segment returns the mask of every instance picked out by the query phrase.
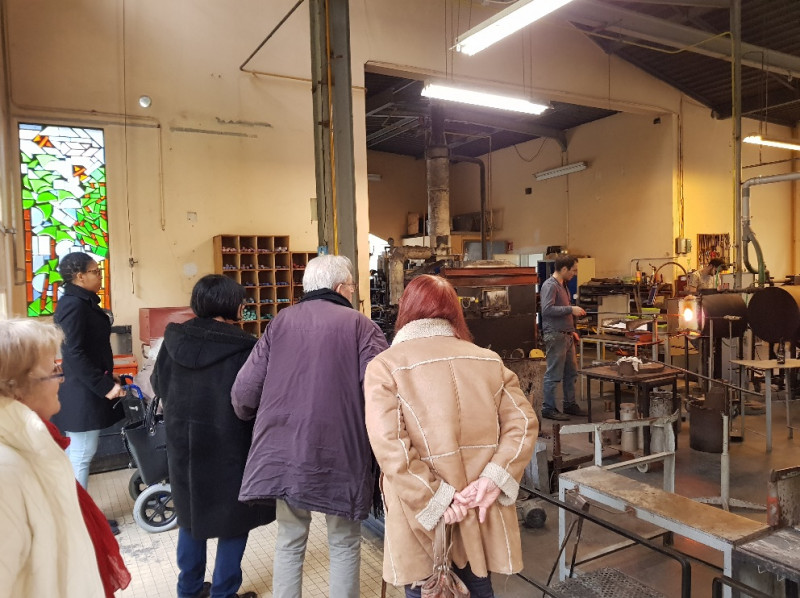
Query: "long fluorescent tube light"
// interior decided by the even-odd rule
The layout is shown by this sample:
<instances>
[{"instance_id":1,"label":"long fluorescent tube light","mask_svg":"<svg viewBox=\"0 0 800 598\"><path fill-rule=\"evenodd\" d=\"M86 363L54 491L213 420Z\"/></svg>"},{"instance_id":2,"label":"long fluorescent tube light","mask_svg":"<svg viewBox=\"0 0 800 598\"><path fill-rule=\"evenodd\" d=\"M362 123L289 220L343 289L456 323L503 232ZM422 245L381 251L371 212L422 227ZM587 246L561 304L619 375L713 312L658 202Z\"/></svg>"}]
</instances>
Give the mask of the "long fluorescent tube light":
<instances>
[{"instance_id":1,"label":"long fluorescent tube light","mask_svg":"<svg viewBox=\"0 0 800 598\"><path fill-rule=\"evenodd\" d=\"M763 138L759 135L751 135L744 138L742 142L748 143L785 149L797 151L800 151L800 143L796 142L784 141Z\"/></svg>"},{"instance_id":2,"label":"long fluorescent tube light","mask_svg":"<svg viewBox=\"0 0 800 598\"><path fill-rule=\"evenodd\" d=\"M456 50L468 55L473 55L511 34L519 30L570 2L572 0L519 0L470 30L457 37L455 46Z\"/></svg>"},{"instance_id":3,"label":"long fluorescent tube light","mask_svg":"<svg viewBox=\"0 0 800 598\"><path fill-rule=\"evenodd\" d=\"M539 181L570 174L585 170L587 166L586 162L579 162L540 172L534 174L535 179Z\"/></svg>"},{"instance_id":4,"label":"long fluorescent tube light","mask_svg":"<svg viewBox=\"0 0 800 598\"><path fill-rule=\"evenodd\" d=\"M433 83L427 83L420 94L426 97L443 100L459 102L473 105L537 115L547 110L549 106L537 103L521 98L477 91Z\"/></svg>"}]
</instances>

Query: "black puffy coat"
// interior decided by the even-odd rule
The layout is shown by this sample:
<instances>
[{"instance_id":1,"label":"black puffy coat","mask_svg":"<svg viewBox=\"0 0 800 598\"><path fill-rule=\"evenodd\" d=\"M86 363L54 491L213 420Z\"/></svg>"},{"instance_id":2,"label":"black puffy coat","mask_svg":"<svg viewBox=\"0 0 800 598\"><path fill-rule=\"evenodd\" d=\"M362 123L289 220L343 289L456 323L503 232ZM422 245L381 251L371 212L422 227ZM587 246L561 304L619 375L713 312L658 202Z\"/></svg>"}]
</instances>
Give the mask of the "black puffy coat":
<instances>
[{"instance_id":1,"label":"black puffy coat","mask_svg":"<svg viewBox=\"0 0 800 598\"><path fill-rule=\"evenodd\" d=\"M235 537L276 519L274 505L247 506L237 500L252 436L253 422L242 422L234 413L231 403L231 388L239 370L246 360L256 340L233 325L206 318L196 318L184 323L168 325L151 379L154 391L163 400L171 487L179 525L189 531L194 538Z\"/></svg>"},{"instance_id":2,"label":"black puffy coat","mask_svg":"<svg viewBox=\"0 0 800 598\"><path fill-rule=\"evenodd\" d=\"M117 399L109 400L104 396L114 387L113 372L113 355L110 342L111 322L108 316L99 306L100 300L98 295L77 285L67 284L64 288L64 294L58 301L53 321L64 331L65 338L62 348L62 365L65 378L59 389L60 412L51 419L62 431L79 432L104 429L124 418L124 412L117 404Z\"/></svg>"}]
</instances>

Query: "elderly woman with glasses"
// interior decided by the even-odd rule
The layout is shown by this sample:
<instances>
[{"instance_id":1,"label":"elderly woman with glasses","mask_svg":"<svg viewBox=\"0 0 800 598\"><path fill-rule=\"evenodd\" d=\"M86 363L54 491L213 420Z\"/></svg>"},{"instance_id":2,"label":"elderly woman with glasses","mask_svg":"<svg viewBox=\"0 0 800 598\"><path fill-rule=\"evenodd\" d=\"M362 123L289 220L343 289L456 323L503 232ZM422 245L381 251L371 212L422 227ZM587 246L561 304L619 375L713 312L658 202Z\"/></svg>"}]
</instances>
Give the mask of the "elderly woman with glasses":
<instances>
[{"instance_id":1,"label":"elderly woman with glasses","mask_svg":"<svg viewBox=\"0 0 800 598\"><path fill-rule=\"evenodd\" d=\"M49 420L60 408L58 391L63 375L54 360L63 335L56 327L33 320L0 320L0 536L4 540L0 556L0 597L46 596L50 598L97 597L113 598L114 591L128 586L130 576L119 553L119 548L103 515L83 488L76 483L70 463L62 449L69 443ZM86 557L93 554L96 558L96 567Z\"/></svg>"},{"instance_id":2,"label":"elderly woman with glasses","mask_svg":"<svg viewBox=\"0 0 800 598\"><path fill-rule=\"evenodd\" d=\"M113 355L110 342L111 322L107 314L100 308L100 298L97 294L103 283L102 273L96 261L88 254L78 252L68 254L59 261L59 272L63 279L63 294L58 300L53 321L64 331L65 339L62 350L65 380L59 391L62 408L53 421L72 441L67 452L77 481L87 489L90 464L96 452L101 430L114 424L124 417L122 409L116 406L117 398L125 394L113 375ZM113 529L116 522L110 521Z\"/></svg>"}]
</instances>

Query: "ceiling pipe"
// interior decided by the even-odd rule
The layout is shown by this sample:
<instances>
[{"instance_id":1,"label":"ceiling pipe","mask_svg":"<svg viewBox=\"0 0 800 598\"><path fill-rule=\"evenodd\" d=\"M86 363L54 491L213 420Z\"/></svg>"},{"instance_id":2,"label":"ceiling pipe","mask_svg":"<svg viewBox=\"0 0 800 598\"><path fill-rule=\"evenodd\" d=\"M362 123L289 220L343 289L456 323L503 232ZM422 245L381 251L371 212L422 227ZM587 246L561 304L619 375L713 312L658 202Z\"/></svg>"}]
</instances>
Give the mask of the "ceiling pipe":
<instances>
[{"instance_id":1,"label":"ceiling pipe","mask_svg":"<svg viewBox=\"0 0 800 598\"><path fill-rule=\"evenodd\" d=\"M486 205L487 201L486 178L486 168L484 162L480 159L467 156L459 156L453 155L450 159L455 162L467 162L475 164L479 166L480 180L480 226L481 248L481 260L488 260L486 221Z\"/></svg>"},{"instance_id":2,"label":"ceiling pipe","mask_svg":"<svg viewBox=\"0 0 800 598\"><path fill-rule=\"evenodd\" d=\"M787 174L755 177L742 182L741 220L743 249L742 250L742 259L748 271L754 274L758 274L758 286L764 286L767 272L761 248L750 226L750 190L751 186L800 180L800 173L789 173ZM752 243L756 252L757 262L757 268L753 268L749 261L748 248L748 243Z\"/></svg>"}]
</instances>

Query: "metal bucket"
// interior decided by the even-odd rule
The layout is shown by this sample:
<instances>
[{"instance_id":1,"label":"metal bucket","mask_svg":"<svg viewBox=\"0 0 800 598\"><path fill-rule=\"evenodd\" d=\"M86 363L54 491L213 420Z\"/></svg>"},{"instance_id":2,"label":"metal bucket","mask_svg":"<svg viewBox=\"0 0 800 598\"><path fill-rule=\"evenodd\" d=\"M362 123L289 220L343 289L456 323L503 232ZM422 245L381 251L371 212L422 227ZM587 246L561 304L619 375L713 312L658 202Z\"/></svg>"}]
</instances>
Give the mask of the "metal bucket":
<instances>
[{"instance_id":1,"label":"metal bucket","mask_svg":"<svg viewBox=\"0 0 800 598\"><path fill-rule=\"evenodd\" d=\"M638 446L637 437L637 429L634 428L630 429L622 430L621 439L621 448L624 452L633 453L637 450ZM636 405L633 403L622 403L620 406L620 417L621 421L627 421L636 419Z\"/></svg>"},{"instance_id":2,"label":"metal bucket","mask_svg":"<svg viewBox=\"0 0 800 598\"><path fill-rule=\"evenodd\" d=\"M721 453L723 446L723 427L721 410L705 408L704 401L696 400L688 401L688 409L690 420L690 447L701 452L716 453Z\"/></svg>"},{"instance_id":3,"label":"metal bucket","mask_svg":"<svg viewBox=\"0 0 800 598\"><path fill-rule=\"evenodd\" d=\"M654 391L650 395L650 417L659 417L671 415L672 397L671 390L668 394ZM650 452L654 453L665 451L665 434L663 426L652 426L651 433Z\"/></svg>"}]
</instances>

